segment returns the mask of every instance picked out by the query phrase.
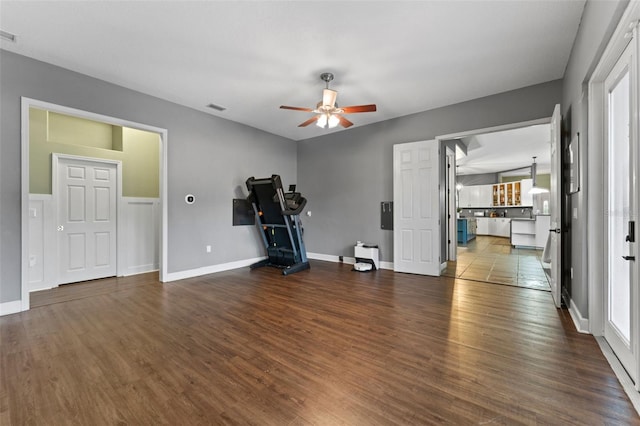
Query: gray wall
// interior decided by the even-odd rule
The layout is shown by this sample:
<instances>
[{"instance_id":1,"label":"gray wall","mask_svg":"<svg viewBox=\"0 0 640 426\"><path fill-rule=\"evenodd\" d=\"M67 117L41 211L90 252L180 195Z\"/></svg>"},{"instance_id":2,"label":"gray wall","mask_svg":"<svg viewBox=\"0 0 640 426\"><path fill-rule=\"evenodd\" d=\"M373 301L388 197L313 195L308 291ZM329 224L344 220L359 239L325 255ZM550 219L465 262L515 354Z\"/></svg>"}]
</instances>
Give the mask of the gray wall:
<instances>
[{"instance_id":1,"label":"gray wall","mask_svg":"<svg viewBox=\"0 0 640 426\"><path fill-rule=\"evenodd\" d=\"M571 230L570 245L570 266L574 271L574 278L570 282L570 296L583 317L588 318L587 252L589 241L589 231L587 227L587 197L590 190L586 186L587 146L592 143L599 143L599 141L590 141L587 132L587 122L588 104L587 83L628 3L626 0L617 2L613 1L587 1L578 32L565 73L562 98L563 124L563 137L565 144L579 132L580 136L580 164L582 168L580 179L580 191L570 196L568 209L569 213L569 224ZM577 209L578 219L573 218L573 209Z\"/></svg>"},{"instance_id":2,"label":"gray wall","mask_svg":"<svg viewBox=\"0 0 640 426\"><path fill-rule=\"evenodd\" d=\"M245 194L244 182L250 176L263 177L280 173L286 186L296 181L296 142L245 126L48 64L0 50L0 98L1 103L0 164L0 303L20 299L20 245L21 237L20 104L22 96L167 129L169 141L168 160L168 237L169 253L168 272L175 272L255 257L263 255L255 227L232 227L232 199ZM196 203L190 206L183 201L187 192L196 195ZM212 253L205 253L207 243L213 246Z\"/></svg>"},{"instance_id":3,"label":"gray wall","mask_svg":"<svg viewBox=\"0 0 640 426\"><path fill-rule=\"evenodd\" d=\"M554 105L560 102L562 93L562 82L558 80L546 83L390 120L298 142L298 188L308 199L308 208L314 214L305 220L305 242L309 252L333 255L353 256L353 245L359 240L380 245L381 260L393 262L393 232L380 230L380 202L393 200L393 171L392 156L394 144L431 139L441 135L549 117L552 113Z\"/></svg>"}]
</instances>

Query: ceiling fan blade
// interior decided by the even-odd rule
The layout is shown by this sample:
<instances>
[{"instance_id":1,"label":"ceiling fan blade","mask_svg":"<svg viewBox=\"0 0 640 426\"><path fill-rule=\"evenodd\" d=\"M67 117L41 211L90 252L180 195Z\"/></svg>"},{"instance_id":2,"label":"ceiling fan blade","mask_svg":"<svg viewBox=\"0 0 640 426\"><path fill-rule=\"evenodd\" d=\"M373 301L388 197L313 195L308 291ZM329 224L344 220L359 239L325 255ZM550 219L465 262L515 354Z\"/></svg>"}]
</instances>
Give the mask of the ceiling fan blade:
<instances>
[{"instance_id":1,"label":"ceiling fan blade","mask_svg":"<svg viewBox=\"0 0 640 426\"><path fill-rule=\"evenodd\" d=\"M337 95L337 91L336 91L329 89L323 89L323 98L322 105L325 106L329 106L332 108L334 107Z\"/></svg>"},{"instance_id":2,"label":"ceiling fan blade","mask_svg":"<svg viewBox=\"0 0 640 426\"><path fill-rule=\"evenodd\" d=\"M315 115L315 116L297 126L300 127L305 127L317 121L319 117L319 115Z\"/></svg>"},{"instance_id":3,"label":"ceiling fan blade","mask_svg":"<svg viewBox=\"0 0 640 426\"><path fill-rule=\"evenodd\" d=\"M349 114L352 113L373 112L377 110L375 104L371 104L367 105L363 105L353 106L342 107L339 109L342 109L344 114L345 113Z\"/></svg>"},{"instance_id":4,"label":"ceiling fan blade","mask_svg":"<svg viewBox=\"0 0 640 426\"><path fill-rule=\"evenodd\" d=\"M347 128L353 125L354 124L345 118L339 115L334 115L340 120L340 124L345 128Z\"/></svg>"},{"instance_id":5,"label":"ceiling fan blade","mask_svg":"<svg viewBox=\"0 0 640 426\"><path fill-rule=\"evenodd\" d=\"M280 108L281 109L295 110L298 111L311 112L314 110L310 108L301 107L297 107L281 105Z\"/></svg>"}]
</instances>

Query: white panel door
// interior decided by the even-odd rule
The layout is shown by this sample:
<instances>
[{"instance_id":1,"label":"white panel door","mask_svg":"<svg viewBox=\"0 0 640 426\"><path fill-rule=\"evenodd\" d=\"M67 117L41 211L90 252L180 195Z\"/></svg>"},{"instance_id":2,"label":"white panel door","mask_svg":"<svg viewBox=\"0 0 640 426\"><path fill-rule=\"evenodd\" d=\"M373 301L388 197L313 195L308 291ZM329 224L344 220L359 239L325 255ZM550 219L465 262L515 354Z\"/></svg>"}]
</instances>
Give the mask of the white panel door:
<instances>
[{"instance_id":1,"label":"white panel door","mask_svg":"<svg viewBox=\"0 0 640 426\"><path fill-rule=\"evenodd\" d=\"M550 285L553 298L556 307L561 307L561 257L562 253L561 246L562 242L561 217L561 180L562 166L560 133L561 129L561 120L560 105L556 105L552 117L550 125L551 133L551 137L550 141L551 147L550 197L550 229L551 239L550 246L551 268Z\"/></svg>"},{"instance_id":2,"label":"white panel door","mask_svg":"<svg viewBox=\"0 0 640 426\"><path fill-rule=\"evenodd\" d=\"M440 275L439 165L439 142L434 140L394 145L394 267L394 271L436 276Z\"/></svg>"},{"instance_id":3,"label":"white panel door","mask_svg":"<svg viewBox=\"0 0 640 426\"><path fill-rule=\"evenodd\" d=\"M55 162L57 158L57 189L56 194L58 226L58 284L97 279L116 275L116 203L117 181L116 164L93 161L54 157Z\"/></svg>"}]
</instances>

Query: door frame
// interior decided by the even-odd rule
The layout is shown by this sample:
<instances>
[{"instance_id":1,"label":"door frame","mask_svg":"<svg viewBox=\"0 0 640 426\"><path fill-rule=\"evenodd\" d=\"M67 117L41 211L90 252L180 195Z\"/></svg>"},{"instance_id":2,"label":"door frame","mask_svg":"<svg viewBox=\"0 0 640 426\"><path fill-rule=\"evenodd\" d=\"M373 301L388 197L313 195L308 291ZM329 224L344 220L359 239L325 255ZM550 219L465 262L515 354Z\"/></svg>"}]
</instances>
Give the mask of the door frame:
<instances>
[{"instance_id":1,"label":"door frame","mask_svg":"<svg viewBox=\"0 0 640 426\"><path fill-rule=\"evenodd\" d=\"M58 174L60 165L59 164L60 160L81 161L89 162L97 164L115 165L116 169L116 276L124 276L124 261L123 257L126 253L122 248L121 244L125 241L123 237L124 228L122 225L123 212L122 183L122 161L116 160L57 153L52 153L52 195L51 199L55 218L55 224L60 224L59 209L60 205L59 180ZM60 276L60 264L58 256L56 256L55 268L56 272L56 286L59 286ZM56 238L57 247L59 247L59 239ZM55 251L59 254L59 249Z\"/></svg>"},{"instance_id":2,"label":"door frame","mask_svg":"<svg viewBox=\"0 0 640 426\"><path fill-rule=\"evenodd\" d=\"M615 66L627 46L632 42L634 59L631 65L635 70L635 78L631 78L631 114L630 144L638 146L640 142L638 134L640 129L638 92L640 84L640 34L638 21L640 17L640 2L630 2L588 82L588 134L591 141L587 145L587 168L590 172L585 176L589 190L586 209L588 234L587 259L588 309L589 317L589 332L595 336L604 336L605 312L605 284L606 259L604 251L606 218L604 210L605 196L604 186L605 181L604 148L605 133L607 129L605 103L606 94L604 82ZM630 308L638 312L640 305L640 292L636 291ZM640 335L640 327L636 326L633 338L637 346ZM640 379L635 381L635 389L640 391ZM635 199L640 199L640 192L636 189ZM640 357L636 357L636 366L640 367ZM638 273L638 262L634 266Z\"/></svg>"},{"instance_id":3,"label":"door frame","mask_svg":"<svg viewBox=\"0 0 640 426\"><path fill-rule=\"evenodd\" d=\"M450 147L446 147L445 154L447 170L446 171L447 177L445 180L445 189L447 204L446 208L447 212L446 214L447 224L445 228L447 229L447 255L444 262L457 260L457 214L458 192L456 183L456 158L455 153Z\"/></svg>"},{"instance_id":4,"label":"door frame","mask_svg":"<svg viewBox=\"0 0 640 426\"><path fill-rule=\"evenodd\" d=\"M28 271L29 265L29 193L30 183L29 178L30 174L29 159L30 154L29 135L30 108L32 107L94 121L146 131L158 134L160 143L159 167L160 171L159 183L160 187L160 218L161 228L159 238L160 253L159 260L159 280L163 283L168 273L167 269L168 265L168 210L166 201L167 197L168 143L168 130L162 128L73 108L21 96L21 311L29 310L30 304ZM119 226L118 231L118 241L123 241L121 237ZM122 262L118 262L118 273L120 276L120 266Z\"/></svg>"},{"instance_id":5,"label":"door frame","mask_svg":"<svg viewBox=\"0 0 640 426\"><path fill-rule=\"evenodd\" d=\"M513 123L485 128L469 130L460 132L436 136L435 139L439 141L441 145L448 140L455 139L459 139L476 135L496 132L516 129L538 125L551 123L552 116L545 118ZM457 180L456 175L454 170L453 179L446 181L451 187L443 189L446 191L455 191ZM457 217L450 217L446 228L457 227ZM447 252L447 259L444 259L443 263L456 260L456 258L451 258L448 250ZM457 251L457 234L455 239L456 241L455 248Z\"/></svg>"}]
</instances>

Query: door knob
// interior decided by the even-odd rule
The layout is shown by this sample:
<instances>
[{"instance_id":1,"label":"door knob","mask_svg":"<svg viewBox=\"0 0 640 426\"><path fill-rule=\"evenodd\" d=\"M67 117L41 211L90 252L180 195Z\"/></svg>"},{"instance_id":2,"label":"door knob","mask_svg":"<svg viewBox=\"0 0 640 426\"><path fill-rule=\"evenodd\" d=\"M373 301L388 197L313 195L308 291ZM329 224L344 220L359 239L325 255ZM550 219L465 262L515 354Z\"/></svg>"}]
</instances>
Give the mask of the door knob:
<instances>
[{"instance_id":1,"label":"door knob","mask_svg":"<svg viewBox=\"0 0 640 426\"><path fill-rule=\"evenodd\" d=\"M625 260L631 261L635 261L635 256L623 256L621 257Z\"/></svg>"},{"instance_id":2,"label":"door knob","mask_svg":"<svg viewBox=\"0 0 640 426\"><path fill-rule=\"evenodd\" d=\"M559 228L554 228L556 229L551 229L549 230L550 232L561 233L561 229Z\"/></svg>"},{"instance_id":3,"label":"door knob","mask_svg":"<svg viewBox=\"0 0 640 426\"><path fill-rule=\"evenodd\" d=\"M57 230L58 231L64 231L64 226L62 225L58 225Z\"/></svg>"}]
</instances>

